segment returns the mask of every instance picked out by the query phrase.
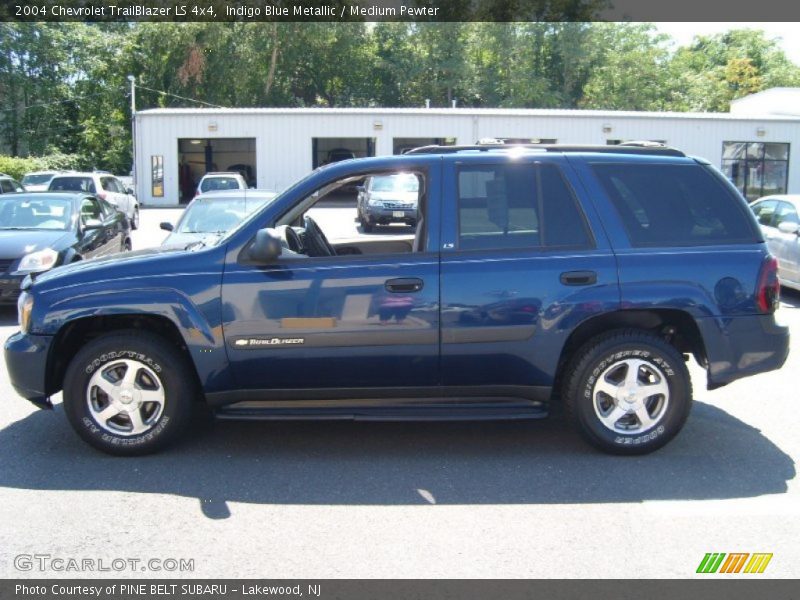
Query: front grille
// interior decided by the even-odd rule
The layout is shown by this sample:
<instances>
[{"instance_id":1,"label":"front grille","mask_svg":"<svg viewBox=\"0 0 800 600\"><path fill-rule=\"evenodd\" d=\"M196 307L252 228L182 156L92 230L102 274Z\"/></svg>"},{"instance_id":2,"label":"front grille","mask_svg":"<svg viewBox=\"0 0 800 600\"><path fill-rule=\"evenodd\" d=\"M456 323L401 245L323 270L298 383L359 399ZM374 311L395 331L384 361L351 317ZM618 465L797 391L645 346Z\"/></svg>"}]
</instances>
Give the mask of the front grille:
<instances>
[{"instance_id":1,"label":"front grille","mask_svg":"<svg viewBox=\"0 0 800 600\"><path fill-rule=\"evenodd\" d=\"M6 273L9 269L12 263L14 262L13 259L0 259L0 273Z\"/></svg>"},{"instance_id":2,"label":"front grille","mask_svg":"<svg viewBox=\"0 0 800 600\"><path fill-rule=\"evenodd\" d=\"M414 209L414 206L408 204L396 202L383 202L383 208L409 210Z\"/></svg>"}]
</instances>

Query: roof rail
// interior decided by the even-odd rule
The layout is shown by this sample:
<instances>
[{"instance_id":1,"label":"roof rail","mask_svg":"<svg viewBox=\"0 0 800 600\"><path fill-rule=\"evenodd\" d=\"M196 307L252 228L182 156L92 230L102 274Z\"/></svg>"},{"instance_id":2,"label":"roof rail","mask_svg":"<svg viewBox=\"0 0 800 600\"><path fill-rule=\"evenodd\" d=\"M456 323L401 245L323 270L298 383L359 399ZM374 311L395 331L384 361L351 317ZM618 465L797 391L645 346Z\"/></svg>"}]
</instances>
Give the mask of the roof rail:
<instances>
[{"instance_id":1,"label":"roof rail","mask_svg":"<svg viewBox=\"0 0 800 600\"><path fill-rule=\"evenodd\" d=\"M422 154L452 154L462 152L490 152L505 151L516 148L535 150L558 153L605 153L686 157L685 153L677 149L655 142L627 142L617 145L581 145L559 144L501 144L497 143L454 146L448 146L430 145L408 150L407 155Z\"/></svg>"}]
</instances>

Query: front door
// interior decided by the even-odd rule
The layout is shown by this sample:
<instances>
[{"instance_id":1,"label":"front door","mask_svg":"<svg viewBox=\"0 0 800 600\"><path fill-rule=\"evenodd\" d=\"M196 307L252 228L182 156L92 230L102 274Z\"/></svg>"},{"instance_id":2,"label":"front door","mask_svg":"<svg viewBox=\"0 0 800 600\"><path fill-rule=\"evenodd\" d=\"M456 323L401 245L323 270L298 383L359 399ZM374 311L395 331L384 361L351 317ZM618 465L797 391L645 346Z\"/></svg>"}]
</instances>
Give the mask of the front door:
<instances>
[{"instance_id":1,"label":"front door","mask_svg":"<svg viewBox=\"0 0 800 600\"><path fill-rule=\"evenodd\" d=\"M438 241L438 216L429 207L438 205L439 173L426 173L426 221L430 226L424 244L414 252L415 229L394 225L366 236L356 224L355 194L349 200L339 191L332 200L321 200L319 209L309 211L339 254L331 257L285 251L275 264L265 267L239 261L227 265L223 278L223 326L228 355L239 387L245 390L303 390L335 388L335 396L346 397L350 390L372 390L389 395L412 393L437 386L439 375L439 278ZM264 223L271 227L282 223Z\"/></svg>"}]
</instances>

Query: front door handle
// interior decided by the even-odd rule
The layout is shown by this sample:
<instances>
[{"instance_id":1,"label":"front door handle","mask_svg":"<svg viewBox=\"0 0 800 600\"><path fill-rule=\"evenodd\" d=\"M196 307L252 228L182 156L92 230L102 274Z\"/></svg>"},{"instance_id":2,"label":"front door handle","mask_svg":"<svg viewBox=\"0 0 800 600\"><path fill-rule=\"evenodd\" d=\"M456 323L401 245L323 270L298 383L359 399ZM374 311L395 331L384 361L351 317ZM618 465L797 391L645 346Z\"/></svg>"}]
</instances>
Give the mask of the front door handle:
<instances>
[{"instance_id":1,"label":"front door handle","mask_svg":"<svg viewBox=\"0 0 800 600\"><path fill-rule=\"evenodd\" d=\"M568 286L577 286L592 285L597 282L597 273L593 271L571 271L569 272L565 272L561 274L560 279L561 283Z\"/></svg>"},{"instance_id":2,"label":"front door handle","mask_svg":"<svg viewBox=\"0 0 800 600\"><path fill-rule=\"evenodd\" d=\"M422 279L416 278L398 278L385 281L385 288L388 292L397 293L406 293L417 292L423 289L424 283Z\"/></svg>"}]
</instances>

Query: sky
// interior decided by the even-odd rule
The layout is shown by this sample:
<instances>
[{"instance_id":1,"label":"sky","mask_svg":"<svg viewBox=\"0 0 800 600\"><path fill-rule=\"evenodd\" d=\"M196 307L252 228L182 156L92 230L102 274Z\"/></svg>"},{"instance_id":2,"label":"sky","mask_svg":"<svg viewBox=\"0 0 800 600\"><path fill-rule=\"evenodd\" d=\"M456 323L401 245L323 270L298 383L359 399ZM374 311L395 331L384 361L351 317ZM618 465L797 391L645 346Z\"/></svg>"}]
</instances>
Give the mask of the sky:
<instances>
[{"instance_id":1,"label":"sky","mask_svg":"<svg viewBox=\"0 0 800 600\"><path fill-rule=\"evenodd\" d=\"M687 45L695 35L706 35L725 32L731 29L747 28L764 30L768 37L781 38L780 43L786 54L794 63L800 66L800 23L792 22L782 23L778 22L748 23L726 22L701 22L671 23L663 22L655 24L658 30L671 36L678 46Z\"/></svg>"}]
</instances>

